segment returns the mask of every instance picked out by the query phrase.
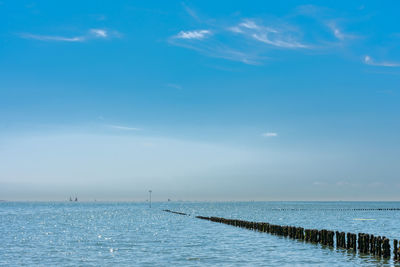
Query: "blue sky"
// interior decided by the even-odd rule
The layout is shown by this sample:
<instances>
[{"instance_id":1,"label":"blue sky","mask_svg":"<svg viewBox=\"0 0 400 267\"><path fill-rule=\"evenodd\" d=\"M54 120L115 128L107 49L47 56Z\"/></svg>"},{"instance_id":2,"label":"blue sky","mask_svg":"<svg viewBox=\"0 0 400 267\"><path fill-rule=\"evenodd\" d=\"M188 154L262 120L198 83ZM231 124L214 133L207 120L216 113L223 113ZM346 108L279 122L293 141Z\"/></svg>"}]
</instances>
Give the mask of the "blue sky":
<instances>
[{"instance_id":1,"label":"blue sky","mask_svg":"<svg viewBox=\"0 0 400 267\"><path fill-rule=\"evenodd\" d=\"M16 1L0 0L0 199L21 200L64 200L72 194L87 200L144 200L150 188L156 200L174 199L191 200L398 200L399 181L400 121L399 92L400 78L400 23L398 13L400 5L397 1L286 1L254 1L248 2L216 1Z\"/></svg>"}]
</instances>

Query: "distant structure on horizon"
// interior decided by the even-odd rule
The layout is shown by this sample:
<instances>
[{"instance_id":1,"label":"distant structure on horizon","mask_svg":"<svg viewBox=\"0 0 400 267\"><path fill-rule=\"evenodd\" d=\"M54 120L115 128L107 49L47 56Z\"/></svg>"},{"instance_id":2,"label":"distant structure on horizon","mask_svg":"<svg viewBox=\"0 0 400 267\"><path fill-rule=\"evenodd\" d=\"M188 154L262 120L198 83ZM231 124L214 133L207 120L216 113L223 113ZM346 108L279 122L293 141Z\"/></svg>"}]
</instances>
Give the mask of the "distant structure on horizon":
<instances>
[{"instance_id":1,"label":"distant structure on horizon","mask_svg":"<svg viewBox=\"0 0 400 267\"><path fill-rule=\"evenodd\" d=\"M149 190L149 206L151 209L151 198L152 190Z\"/></svg>"}]
</instances>

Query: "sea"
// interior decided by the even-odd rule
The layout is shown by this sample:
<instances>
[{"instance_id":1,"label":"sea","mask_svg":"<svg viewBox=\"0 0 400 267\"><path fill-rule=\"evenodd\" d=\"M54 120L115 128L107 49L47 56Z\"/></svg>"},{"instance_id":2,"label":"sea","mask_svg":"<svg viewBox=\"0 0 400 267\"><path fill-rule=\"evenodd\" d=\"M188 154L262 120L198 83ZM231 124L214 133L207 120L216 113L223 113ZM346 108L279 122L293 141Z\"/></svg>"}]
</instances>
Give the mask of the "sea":
<instances>
[{"instance_id":1,"label":"sea","mask_svg":"<svg viewBox=\"0 0 400 267\"><path fill-rule=\"evenodd\" d=\"M355 233L366 233L388 237L391 241L400 238L400 202L176 202L166 202L144 203L124 202L120 203L110 202L0 202L0 266L331 266L400 266L391 259L382 259L345 250L305 242L195 218L195 216L214 216L277 224ZM164 208L188 214L188 216L164 212Z\"/></svg>"}]
</instances>

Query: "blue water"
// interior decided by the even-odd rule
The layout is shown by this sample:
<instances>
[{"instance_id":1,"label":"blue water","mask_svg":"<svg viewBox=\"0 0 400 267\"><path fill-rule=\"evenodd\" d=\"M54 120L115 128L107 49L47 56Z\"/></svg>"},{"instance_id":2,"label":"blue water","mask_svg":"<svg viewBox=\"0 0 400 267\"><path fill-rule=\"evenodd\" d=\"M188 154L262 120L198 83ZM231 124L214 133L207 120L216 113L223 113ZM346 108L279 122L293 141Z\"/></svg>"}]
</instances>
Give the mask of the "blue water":
<instances>
[{"instance_id":1,"label":"blue water","mask_svg":"<svg viewBox=\"0 0 400 267\"><path fill-rule=\"evenodd\" d=\"M344 250L324 247L317 245L197 219L192 215L216 216L256 221L263 221L283 225L292 225L310 228L337 230L356 233L362 232L400 239L400 211L365 211L351 209L372 208L400 208L400 202L252 202L192 203L180 202L154 203L151 209L144 203L24 203L2 202L0 206L0 266L34 265L51 266L110 266L115 265L124 266L216 266L294 266L298 265L331 266L398 266L391 260L381 260L371 256L355 254ZM163 212L162 209L169 209L187 213L193 216L184 216Z\"/></svg>"}]
</instances>

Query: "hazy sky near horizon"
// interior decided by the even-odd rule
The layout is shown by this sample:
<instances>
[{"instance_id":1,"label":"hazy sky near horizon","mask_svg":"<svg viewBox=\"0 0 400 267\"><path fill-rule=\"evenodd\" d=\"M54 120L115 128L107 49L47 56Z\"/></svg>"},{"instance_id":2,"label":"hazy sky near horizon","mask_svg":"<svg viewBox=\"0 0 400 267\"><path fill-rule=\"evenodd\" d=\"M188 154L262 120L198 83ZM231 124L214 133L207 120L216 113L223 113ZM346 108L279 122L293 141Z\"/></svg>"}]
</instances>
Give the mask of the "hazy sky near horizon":
<instances>
[{"instance_id":1,"label":"hazy sky near horizon","mask_svg":"<svg viewBox=\"0 0 400 267\"><path fill-rule=\"evenodd\" d=\"M400 180L400 22L398 1L156 1L22 1L0 0L0 199L15 200L63 200L76 195L85 200L145 200L151 188L155 200L337 200L399 200Z\"/></svg>"}]
</instances>

